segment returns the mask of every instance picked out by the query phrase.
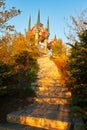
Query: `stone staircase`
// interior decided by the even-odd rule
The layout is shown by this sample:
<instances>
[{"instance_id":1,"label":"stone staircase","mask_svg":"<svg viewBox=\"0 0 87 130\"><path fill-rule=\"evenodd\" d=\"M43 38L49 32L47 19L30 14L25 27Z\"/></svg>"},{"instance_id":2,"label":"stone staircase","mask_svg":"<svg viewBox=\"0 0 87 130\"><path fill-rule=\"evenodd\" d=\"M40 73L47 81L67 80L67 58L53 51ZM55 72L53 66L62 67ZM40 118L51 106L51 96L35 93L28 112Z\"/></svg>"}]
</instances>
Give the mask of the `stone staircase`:
<instances>
[{"instance_id":1,"label":"stone staircase","mask_svg":"<svg viewBox=\"0 0 87 130\"><path fill-rule=\"evenodd\" d=\"M45 129L52 130L71 130L72 124L69 114L70 116L70 110L71 94L65 86L61 85L62 83L59 82L60 76L57 68L53 62L46 56L44 56L38 59L39 69L37 82L32 84L32 85L36 86L34 85L38 86L36 90L37 96L35 99L35 103L31 105L23 110L18 111L10 113L7 116L7 120L9 123L5 125L0 126L0 130L47 130ZM77 129L75 130L79 130L81 129Z\"/></svg>"}]
</instances>

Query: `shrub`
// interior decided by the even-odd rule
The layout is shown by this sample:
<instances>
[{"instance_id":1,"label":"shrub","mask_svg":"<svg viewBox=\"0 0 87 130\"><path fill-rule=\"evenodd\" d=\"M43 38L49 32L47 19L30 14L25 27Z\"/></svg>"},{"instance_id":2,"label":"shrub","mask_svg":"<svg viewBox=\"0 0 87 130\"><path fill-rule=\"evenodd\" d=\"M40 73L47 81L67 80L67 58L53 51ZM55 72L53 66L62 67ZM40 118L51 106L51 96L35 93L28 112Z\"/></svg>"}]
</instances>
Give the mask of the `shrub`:
<instances>
[{"instance_id":1,"label":"shrub","mask_svg":"<svg viewBox=\"0 0 87 130\"><path fill-rule=\"evenodd\" d=\"M87 74L87 30L84 30L84 31L78 34L79 40L79 42L75 42L73 45L71 44L70 43L71 47L71 54L69 58L68 64L67 65L67 69L69 73L67 74L69 74L68 77L69 81L68 79L67 85L70 87L72 87L72 94L74 98L75 100L76 98L76 102L74 102L74 106L75 105L83 107L86 107L87 105L87 78L86 80Z\"/></svg>"},{"instance_id":2,"label":"shrub","mask_svg":"<svg viewBox=\"0 0 87 130\"><path fill-rule=\"evenodd\" d=\"M56 64L59 71L60 72L61 80L61 81L64 85L67 79L66 76L66 65L68 57L67 48L65 44L64 45L61 39L59 39L53 38L55 39L51 42L53 42L51 46L52 52L52 56L51 57L55 64Z\"/></svg>"}]
</instances>

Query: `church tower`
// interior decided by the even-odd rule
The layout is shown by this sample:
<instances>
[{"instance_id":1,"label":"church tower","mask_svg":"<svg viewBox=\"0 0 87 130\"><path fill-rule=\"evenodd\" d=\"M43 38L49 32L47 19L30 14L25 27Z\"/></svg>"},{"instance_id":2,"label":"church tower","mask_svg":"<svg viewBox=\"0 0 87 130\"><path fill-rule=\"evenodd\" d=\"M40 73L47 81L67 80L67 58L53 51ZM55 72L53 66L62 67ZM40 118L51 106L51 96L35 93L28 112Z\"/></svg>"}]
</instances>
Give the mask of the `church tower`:
<instances>
[{"instance_id":1,"label":"church tower","mask_svg":"<svg viewBox=\"0 0 87 130\"><path fill-rule=\"evenodd\" d=\"M50 34L49 31L49 16L47 19L46 27L44 27L40 20L40 11L39 9L37 17L37 21L35 25L31 28L31 16L29 17L28 28L28 32L32 33L34 36L35 40L35 44L38 45L39 45L39 41L40 42L44 44L44 49L43 47L44 52L47 52L47 47L49 35Z\"/></svg>"}]
</instances>

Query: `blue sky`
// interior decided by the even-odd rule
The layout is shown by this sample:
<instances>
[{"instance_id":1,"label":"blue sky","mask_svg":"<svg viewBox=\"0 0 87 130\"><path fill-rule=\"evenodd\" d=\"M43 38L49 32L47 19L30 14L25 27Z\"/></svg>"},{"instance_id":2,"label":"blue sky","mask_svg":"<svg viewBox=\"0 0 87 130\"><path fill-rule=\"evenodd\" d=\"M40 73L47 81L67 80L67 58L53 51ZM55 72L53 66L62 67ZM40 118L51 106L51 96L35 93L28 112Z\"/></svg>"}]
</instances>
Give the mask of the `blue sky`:
<instances>
[{"instance_id":1,"label":"blue sky","mask_svg":"<svg viewBox=\"0 0 87 130\"><path fill-rule=\"evenodd\" d=\"M41 24L42 22L44 26L46 26L46 22L49 15L50 25L50 39L52 39L56 33L57 38L61 38L65 43L67 41L65 36L64 33L65 28L67 32L67 26L66 26L64 18L70 19L70 16L76 16L76 14L78 15L81 11L87 8L87 0L6 0L6 4L7 8L11 8L13 6L17 8L15 9L19 9L23 12L21 14L15 17L11 20L10 19L9 23L15 25L15 29L19 32L24 33L24 29L26 28L27 30L28 26L28 22L30 14L31 16L31 24L32 26L36 23L37 19L38 11L40 8Z\"/></svg>"}]
</instances>

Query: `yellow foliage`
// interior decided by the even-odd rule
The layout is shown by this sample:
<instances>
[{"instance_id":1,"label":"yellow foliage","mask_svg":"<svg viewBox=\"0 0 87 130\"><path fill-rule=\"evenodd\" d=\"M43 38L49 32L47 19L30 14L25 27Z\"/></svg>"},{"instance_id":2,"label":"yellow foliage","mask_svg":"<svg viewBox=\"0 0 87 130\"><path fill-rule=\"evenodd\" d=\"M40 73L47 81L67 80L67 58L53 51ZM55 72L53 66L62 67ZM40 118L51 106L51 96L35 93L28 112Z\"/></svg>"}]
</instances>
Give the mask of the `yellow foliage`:
<instances>
[{"instance_id":1,"label":"yellow foliage","mask_svg":"<svg viewBox=\"0 0 87 130\"><path fill-rule=\"evenodd\" d=\"M0 45L0 61L7 63L9 62L10 58L10 54L7 50L6 46L2 45L1 47Z\"/></svg>"},{"instance_id":2,"label":"yellow foliage","mask_svg":"<svg viewBox=\"0 0 87 130\"><path fill-rule=\"evenodd\" d=\"M9 63L11 59L11 55L10 57L11 53L11 47L10 42L11 38L9 34L7 34L1 38L0 41L0 61L4 62L5 63Z\"/></svg>"},{"instance_id":3,"label":"yellow foliage","mask_svg":"<svg viewBox=\"0 0 87 130\"><path fill-rule=\"evenodd\" d=\"M61 76L61 80L65 82L66 82L66 76L67 74L66 69L66 65L68 58L66 55L62 54L63 55L58 56L54 59L53 60L57 66Z\"/></svg>"},{"instance_id":4,"label":"yellow foliage","mask_svg":"<svg viewBox=\"0 0 87 130\"><path fill-rule=\"evenodd\" d=\"M36 58L38 55L38 46L35 45L34 38L32 34L31 33L27 33L26 36L21 35L23 34L19 34L19 35L14 37L12 43L12 56L15 57L13 56L18 55L22 53L23 52L30 52L28 53L32 56L30 57Z\"/></svg>"},{"instance_id":5,"label":"yellow foliage","mask_svg":"<svg viewBox=\"0 0 87 130\"><path fill-rule=\"evenodd\" d=\"M22 51L27 49L27 46L26 41L23 35L21 33L18 37L14 37L12 44L12 54L13 56L22 52Z\"/></svg>"},{"instance_id":6,"label":"yellow foliage","mask_svg":"<svg viewBox=\"0 0 87 130\"><path fill-rule=\"evenodd\" d=\"M64 44L63 43L61 39L56 40L58 39L54 39L54 41L52 47L52 58L55 63L57 66L60 73L62 82L64 82L65 83L67 79L66 63L67 63L69 55L67 46Z\"/></svg>"}]
</instances>

